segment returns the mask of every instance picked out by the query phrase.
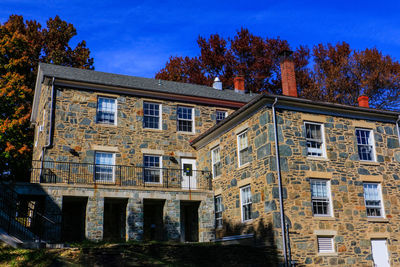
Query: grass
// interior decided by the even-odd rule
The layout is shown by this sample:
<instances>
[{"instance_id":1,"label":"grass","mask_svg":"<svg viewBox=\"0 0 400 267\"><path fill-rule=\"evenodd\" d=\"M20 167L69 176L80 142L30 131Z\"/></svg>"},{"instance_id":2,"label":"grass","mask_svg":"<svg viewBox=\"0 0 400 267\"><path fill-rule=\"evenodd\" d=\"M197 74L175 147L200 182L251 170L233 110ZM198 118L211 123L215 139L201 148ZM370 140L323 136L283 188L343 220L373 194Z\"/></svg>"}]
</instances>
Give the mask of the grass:
<instances>
[{"instance_id":1,"label":"grass","mask_svg":"<svg viewBox=\"0 0 400 267\"><path fill-rule=\"evenodd\" d=\"M133 242L119 243L97 242L84 241L84 242L70 244L71 248L55 249L15 249L4 245L0 245L0 266L92 266L275 266L275 256L268 253L265 249L246 246L234 245L226 246L214 243L184 243L162 242Z\"/></svg>"}]
</instances>

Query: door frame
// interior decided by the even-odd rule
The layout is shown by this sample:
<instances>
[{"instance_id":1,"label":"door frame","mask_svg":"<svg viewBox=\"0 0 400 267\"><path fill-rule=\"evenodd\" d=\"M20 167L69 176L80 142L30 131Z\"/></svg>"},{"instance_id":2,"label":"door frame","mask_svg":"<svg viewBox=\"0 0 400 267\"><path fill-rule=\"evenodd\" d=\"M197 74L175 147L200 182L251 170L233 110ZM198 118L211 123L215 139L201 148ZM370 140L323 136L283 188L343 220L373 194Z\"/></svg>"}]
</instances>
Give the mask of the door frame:
<instances>
[{"instance_id":1,"label":"door frame","mask_svg":"<svg viewBox=\"0 0 400 267\"><path fill-rule=\"evenodd\" d=\"M197 189L196 165L196 158L187 158L183 157L181 158L180 159L180 163L182 171L182 180L181 187L184 188ZM183 167L185 163L188 164L192 164L192 172L194 174L190 177L190 181L186 182L188 183L188 187L183 187L184 183L184 177L189 177L184 175L184 167Z\"/></svg>"}]
</instances>

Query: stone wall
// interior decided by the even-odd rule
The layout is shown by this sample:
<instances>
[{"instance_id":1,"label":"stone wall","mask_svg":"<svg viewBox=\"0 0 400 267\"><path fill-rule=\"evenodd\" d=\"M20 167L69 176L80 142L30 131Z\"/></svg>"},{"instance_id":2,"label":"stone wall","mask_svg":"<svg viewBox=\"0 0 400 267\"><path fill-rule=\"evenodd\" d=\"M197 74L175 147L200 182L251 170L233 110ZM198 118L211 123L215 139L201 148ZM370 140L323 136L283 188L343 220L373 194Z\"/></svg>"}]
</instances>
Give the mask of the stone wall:
<instances>
[{"instance_id":1,"label":"stone wall","mask_svg":"<svg viewBox=\"0 0 400 267\"><path fill-rule=\"evenodd\" d=\"M116 151L116 165L141 165L143 161L142 154L159 154L163 156L163 168L180 168L179 161L180 157L196 157L196 151L189 145L189 141L216 123L215 113L217 109L225 110L230 114L232 109L219 108L211 106L145 98L113 94L105 94L93 91L78 90L63 88L57 88L55 118L54 147L47 151L45 159L53 161L94 163L94 151L100 147L107 149L111 147ZM108 125L96 123L97 96L105 96L117 98L117 125ZM142 127L144 101L155 102L162 104L162 130L146 129ZM189 106L194 108L195 122L195 133L190 133L177 132L177 105ZM38 159L44 142L40 142L34 152L34 159ZM51 87L47 86L47 90L42 91L42 98L46 99L46 91L50 91ZM78 152L79 156L73 156L70 152L71 148ZM177 161L171 161L169 157L174 157Z\"/></svg>"},{"instance_id":2,"label":"stone wall","mask_svg":"<svg viewBox=\"0 0 400 267\"><path fill-rule=\"evenodd\" d=\"M300 264L310 264L324 266L343 264L351 266L372 265L371 238L387 238L391 265L399 265L400 245L398 240L400 221L399 215L400 209L398 205L400 185L399 175L400 165L400 150L395 124L360 120L328 115L314 115L303 112L279 110L277 114L279 144L283 185L284 206L291 233L292 258ZM219 144L222 164L222 176L213 179L215 194L222 196L224 228L218 230L220 236L235 232L251 232L262 224L266 230L271 226L274 244L278 249L282 248L280 224L279 201L274 142L274 133L271 109L264 106L247 119L199 150L198 156L200 168L211 170L211 159L210 150ZM310 182L310 178L321 178L330 180L334 217L314 217L312 212ZM307 157L304 120L324 123L327 159ZM384 206L386 217L377 219L367 218L364 202L363 185L367 181L381 182ZM373 129L377 162L363 162L359 160L355 131L356 127ZM241 223L240 195L240 187L250 184L252 193L252 221ZM250 163L238 168L237 133L247 128L250 156ZM328 233L334 235L336 253L329 255L318 254L317 235Z\"/></svg>"}]
</instances>

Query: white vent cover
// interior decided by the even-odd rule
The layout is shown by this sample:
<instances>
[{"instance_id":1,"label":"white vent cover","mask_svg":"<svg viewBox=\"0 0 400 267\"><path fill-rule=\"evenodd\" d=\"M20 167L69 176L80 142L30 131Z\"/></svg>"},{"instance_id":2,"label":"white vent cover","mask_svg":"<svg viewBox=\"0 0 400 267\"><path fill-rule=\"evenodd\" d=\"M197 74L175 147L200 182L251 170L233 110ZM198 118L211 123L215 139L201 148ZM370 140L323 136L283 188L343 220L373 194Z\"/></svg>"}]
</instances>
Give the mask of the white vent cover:
<instances>
[{"instance_id":1,"label":"white vent cover","mask_svg":"<svg viewBox=\"0 0 400 267\"><path fill-rule=\"evenodd\" d=\"M334 252L333 237L318 237L318 252L321 253L327 253Z\"/></svg>"}]
</instances>

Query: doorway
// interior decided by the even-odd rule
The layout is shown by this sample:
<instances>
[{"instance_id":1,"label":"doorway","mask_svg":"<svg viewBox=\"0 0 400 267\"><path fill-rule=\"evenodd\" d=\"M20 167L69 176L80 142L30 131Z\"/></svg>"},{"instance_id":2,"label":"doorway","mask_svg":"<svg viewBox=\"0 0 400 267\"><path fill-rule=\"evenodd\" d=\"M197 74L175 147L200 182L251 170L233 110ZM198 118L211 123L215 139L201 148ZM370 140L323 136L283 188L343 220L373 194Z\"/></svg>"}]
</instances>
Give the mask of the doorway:
<instances>
[{"instance_id":1,"label":"doorway","mask_svg":"<svg viewBox=\"0 0 400 267\"><path fill-rule=\"evenodd\" d=\"M371 241L372 253L374 264L374 266L379 267L388 267L390 266L387 246L387 240L385 239L374 239L372 240Z\"/></svg>"},{"instance_id":2,"label":"doorway","mask_svg":"<svg viewBox=\"0 0 400 267\"><path fill-rule=\"evenodd\" d=\"M199 238L199 229L198 211L200 203L201 202L195 201L181 201L180 209L181 229L181 241L184 242L198 242Z\"/></svg>"},{"instance_id":3,"label":"doorway","mask_svg":"<svg viewBox=\"0 0 400 267\"><path fill-rule=\"evenodd\" d=\"M62 206L62 240L66 242L79 242L85 240L85 227L86 217L87 197L63 197Z\"/></svg>"},{"instance_id":4,"label":"doorway","mask_svg":"<svg viewBox=\"0 0 400 267\"><path fill-rule=\"evenodd\" d=\"M114 242L125 241L126 237L126 211L128 199L120 198L104 198L104 218L103 239L106 241L112 241Z\"/></svg>"},{"instance_id":5,"label":"doorway","mask_svg":"<svg viewBox=\"0 0 400 267\"><path fill-rule=\"evenodd\" d=\"M149 240L160 241L164 240L164 233L163 212L165 200L153 199L143 199L144 211L144 240Z\"/></svg>"},{"instance_id":6,"label":"doorway","mask_svg":"<svg viewBox=\"0 0 400 267\"><path fill-rule=\"evenodd\" d=\"M196 189L197 187L196 168L196 160L194 159L185 158L181 158L182 179L182 188L187 189Z\"/></svg>"}]
</instances>

